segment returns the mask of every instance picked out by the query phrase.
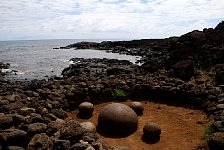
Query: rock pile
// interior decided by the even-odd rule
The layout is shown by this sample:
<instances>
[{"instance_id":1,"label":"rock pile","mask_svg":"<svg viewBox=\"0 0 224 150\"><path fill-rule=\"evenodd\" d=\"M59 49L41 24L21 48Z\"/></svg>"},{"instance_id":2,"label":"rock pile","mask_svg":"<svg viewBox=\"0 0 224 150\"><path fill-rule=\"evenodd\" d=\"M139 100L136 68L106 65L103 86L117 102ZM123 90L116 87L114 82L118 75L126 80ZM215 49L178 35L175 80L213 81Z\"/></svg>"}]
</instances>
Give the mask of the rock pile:
<instances>
[{"instance_id":1,"label":"rock pile","mask_svg":"<svg viewBox=\"0 0 224 150\"><path fill-rule=\"evenodd\" d=\"M137 66L138 65L134 65L130 62L126 60L122 60L112 59L90 59L76 58L72 58L71 61L73 61L73 64L66 68L62 71L62 75L65 77L76 76L86 75L99 76L105 75L109 76L111 75L126 74L133 73L133 72Z\"/></svg>"}]
</instances>

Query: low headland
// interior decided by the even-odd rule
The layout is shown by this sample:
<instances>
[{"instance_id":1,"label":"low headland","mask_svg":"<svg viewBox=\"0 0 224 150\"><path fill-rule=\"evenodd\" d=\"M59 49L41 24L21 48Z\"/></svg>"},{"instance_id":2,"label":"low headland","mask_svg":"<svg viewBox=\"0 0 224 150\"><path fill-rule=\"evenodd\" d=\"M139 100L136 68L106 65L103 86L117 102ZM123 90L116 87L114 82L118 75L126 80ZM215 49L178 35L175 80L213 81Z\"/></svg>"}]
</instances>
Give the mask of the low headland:
<instances>
[{"instance_id":1,"label":"low headland","mask_svg":"<svg viewBox=\"0 0 224 150\"><path fill-rule=\"evenodd\" d=\"M77 117L72 117L82 102L90 102L98 107L104 103L113 102L137 101L142 102L146 105L152 102L158 104L158 109L163 109L164 105L200 110L207 114L208 118L205 122L197 120L198 124L204 124L205 128L203 138L201 144L195 145L195 149L200 150L204 149L217 150L224 148L224 43L224 22L222 21L214 28L205 29L202 31L193 31L178 37L172 37L164 39L147 39L128 41L105 41L100 43L86 42L75 43L64 47L59 47L62 49L90 49L105 50L109 52L138 56L143 57L139 61L141 65L134 64L128 61L113 59L94 59L72 58L73 63L62 71L63 77L52 77L48 79L27 81L9 81L4 79L5 73L0 72L0 149L11 149L15 148L26 149L113 149L123 150L129 147L115 147L104 142L95 131L85 131L78 121ZM0 69L7 69L11 65L0 63ZM183 149L188 149L186 145Z\"/></svg>"}]
</instances>

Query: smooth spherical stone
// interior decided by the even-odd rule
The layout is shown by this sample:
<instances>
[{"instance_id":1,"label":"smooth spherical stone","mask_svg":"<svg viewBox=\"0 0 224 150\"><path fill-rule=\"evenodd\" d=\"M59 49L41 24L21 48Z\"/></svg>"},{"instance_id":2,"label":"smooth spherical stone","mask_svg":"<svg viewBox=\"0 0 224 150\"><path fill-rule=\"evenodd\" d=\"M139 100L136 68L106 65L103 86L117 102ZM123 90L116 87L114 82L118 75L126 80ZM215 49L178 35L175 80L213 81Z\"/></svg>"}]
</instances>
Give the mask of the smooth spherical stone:
<instances>
[{"instance_id":1,"label":"smooth spherical stone","mask_svg":"<svg viewBox=\"0 0 224 150\"><path fill-rule=\"evenodd\" d=\"M79 107L79 115L85 117L87 117L92 116L92 115L94 108L92 103L88 102L84 102L80 104Z\"/></svg>"},{"instance_id":2,"label":"smooth spherical stone","mask_svg":"<svg viewBox=\"0 0 224 150\"><path fill-rule=\"evenodd\" d=\"M143 134L144 138L149 139L155 139L159 137L160 137L161 131L161 129L159 125L155 123L151 122L148 122L144 125L143 130Z\"/></svg>"},{"instance_id":3,"label":"smooth spherical stone","mask_svg":"<svg viewBox=\"0 0 224 150\"><path fill-rule=\"evenodd\" d=\"M130 106L135 112L138 116L142 115L144 110L144 108L142 104L143 103L137 102L132 102L129 104L129 108Z\"/></svg>"},{"instance_id":4,"label":"smooth spherical stone","mask_svg":"<svg viewBox=\"0 0 224 150\"><path fill-rule=\"evenodd\" d=\"M100 130L101 131L105 133L114 134L128 134L133 132L137 129L138 123L138 119L137 115L134 111L133 109L126 105L118 103L113 103L106 106L99 112L98 121L98 126Z\"/></svg>"}]
</instances>

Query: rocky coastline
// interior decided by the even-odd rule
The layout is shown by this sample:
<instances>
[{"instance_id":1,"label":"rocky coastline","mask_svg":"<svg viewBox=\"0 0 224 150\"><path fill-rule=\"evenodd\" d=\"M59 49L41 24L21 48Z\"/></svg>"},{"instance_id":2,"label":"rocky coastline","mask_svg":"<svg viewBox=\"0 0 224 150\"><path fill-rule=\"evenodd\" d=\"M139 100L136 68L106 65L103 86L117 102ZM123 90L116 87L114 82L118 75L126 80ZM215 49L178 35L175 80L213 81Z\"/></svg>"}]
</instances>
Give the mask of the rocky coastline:
<instances>
[{"instance_id":1,"label":"rocky coastline","mask_svg":"<svg viewBox=\"0 0 224 150\"><path fill-rule=\"evenodd\" d=\"M47 80L17 81L5 81L3 78L0 82L0 149L89 149L122 149L122 147L114 147L107 144L96 136L96 131L87 131L82 128L80 123L74 120L67 120L69 113L78 108L79 104L83 102L89 102L96 104L112 101L124 101L128 99L137 101L148 100L178 106L190 107L196 109L202 109L207 113L210 119L212 129L212 133L204 140L206 141L195 149L223 149L224 145L224 95L223 91L224 85L224 52L224 22L222 22L213 29L205 29L202 31L193 31L182 36L158 40L142 40L109 42L94 43L84 42L72 44L61 48L92 49L99 49L117 53L142 56L142 65L138 66L127 61L103 59L92 59L72 58L73 63L62 71L63 77L52 77ZM119 90L126 94L117 97L116 93Z\"/></svg>"},{"instance_id":2,"label":"rocky coastline","mask_svg":"<svg viewBox=\"0 0 224 150\"><path fill-rule=\"evenodd\" d=\"M2 70L4 69L9 69L10 65L9 63L5 63L7 64L0 62L0 79L2 79L4 75L5 76L7 73Z\"/></svg>"}]
</instances>

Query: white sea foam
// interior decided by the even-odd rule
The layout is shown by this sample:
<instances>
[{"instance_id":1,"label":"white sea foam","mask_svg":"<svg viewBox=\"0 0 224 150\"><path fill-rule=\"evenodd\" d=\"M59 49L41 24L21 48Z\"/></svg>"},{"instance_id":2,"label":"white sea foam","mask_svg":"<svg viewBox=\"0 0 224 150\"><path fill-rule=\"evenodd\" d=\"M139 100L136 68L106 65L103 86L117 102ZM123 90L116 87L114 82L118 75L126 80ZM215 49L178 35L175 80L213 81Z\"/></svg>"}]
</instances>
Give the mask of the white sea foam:
<instances>
[{"instance_id":1,"label":"white sea foam","mask_svg":"<svg viewBox=\"0 0 224 150\"><path fill-rule=\"evenodd\" d=\"M10 73L11 71L11 69L1 69L1 72L4 73Z\"/></svg>"},{"instance_id":2,"label":"white sea foam","mask_svg":"<svg viewBox=\"0 0 224 150\"><path fill-rule=\"evenodd\" d=\"M15 74L20 75L24 75L26 73L24 72L18 72Z\"/></svg>"}]
</instances>

